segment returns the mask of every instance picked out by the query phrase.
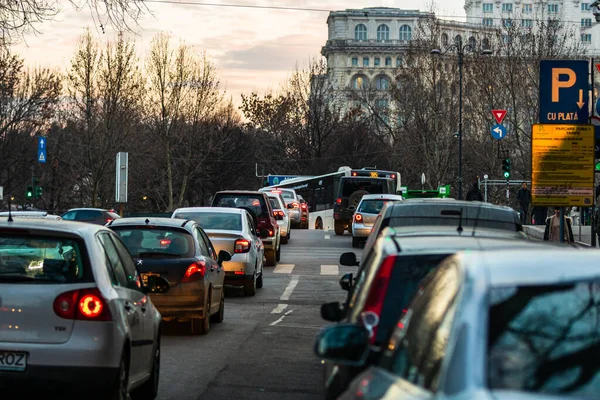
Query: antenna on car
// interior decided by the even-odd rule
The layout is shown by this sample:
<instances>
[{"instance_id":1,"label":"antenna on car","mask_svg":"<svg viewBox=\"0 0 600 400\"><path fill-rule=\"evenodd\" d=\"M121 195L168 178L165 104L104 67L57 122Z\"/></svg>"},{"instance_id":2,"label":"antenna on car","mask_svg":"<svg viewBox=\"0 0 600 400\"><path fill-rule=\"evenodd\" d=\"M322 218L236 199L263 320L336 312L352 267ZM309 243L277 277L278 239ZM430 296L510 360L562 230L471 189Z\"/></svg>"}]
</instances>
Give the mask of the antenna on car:
<instances>
[{"instance_id":1,"label":"antenna on car","mask_svg":"<svg viewBox=\"0 0 600 400\"><path fill-rule=\"evenodd\" d=\"M11 197L9 194L8 199L8 218L7 222L14 222L12 215L12 208Z\"/></svg>"},{"instance_id":2,"label":"antenna on car","mask_svg":"<svg viewBox=\"0 0 600 400\"><path fill-rule=\"evenodd\" d=\"M460 234L458 235L462 234L463 231L462 222L463 209L461 207L459 217L459 226L457 228L457 232Z\"/></svg>"}]
</instances>

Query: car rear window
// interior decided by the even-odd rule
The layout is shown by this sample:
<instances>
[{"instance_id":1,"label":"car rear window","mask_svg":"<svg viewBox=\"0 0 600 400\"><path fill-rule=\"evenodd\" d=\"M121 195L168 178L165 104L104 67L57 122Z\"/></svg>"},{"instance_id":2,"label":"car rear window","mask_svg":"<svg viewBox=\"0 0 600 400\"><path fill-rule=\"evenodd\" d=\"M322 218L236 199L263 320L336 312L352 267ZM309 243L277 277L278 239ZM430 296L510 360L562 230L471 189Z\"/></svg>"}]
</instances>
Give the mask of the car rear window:
<instances>
[{"instance_id":1,"label":"car rear window","mask_svg":"<svg viewBox=\"0 0 600 400\"><path fill-rule=\"evenodd\" d=\"M138 226L132 227L130 226L124 227L111 227L121 239L132 256L136 258L192 258L195 254L194 242L191 234L184 230L173 229L161 227Z\"/></svg>"},{"instance_id":2,"label":"car rear window","mask_svg":"<svg viewBox=\"0 0 600 400\"><path fill-rule=\"evenodd\" d=\"M347 197L351 196L353 192L360 191L365 191L371 194L384 194L389 192L387 182L388 181L376 179L343 179L341 183L343 188L342 191L342 196Z\"/></svg>"},{"instance_id":3,"label":"car rear window","mask_svg":"<svg viewBox=\"0 0 600 400\"><path fill-rule=\"evenodd\" d=\"M279 202L275 198L269 197L269 201L271 205L271 207L275 210L281 210L281 207Z\"/></svg>"},{"instance_id":4,"label":"car rear window","mask_svg":"<svg viewBox=\"0 0 600 400\"><path fill-rule=\"evenodd\" d=\"M202 228L206 230L225 230L242 231L242 225L241 214L237 213L219 212L192 212L180 212L173 215L174 218L193 220L201 225Z\"/></svg>"},{"instance_id":5,"label":"car rear window","mask_svg":"<svg viewBox=\"0 0 600 400\"><path fill-rule=\"evenodd\" d=\"M600 347L600 279L567 284L540 286L512 286L492 289L489 294L488 342L487 351L488 384L490 388L550 394L565 398L600 399L600 370L598 366L598 351Z\"/></svg>"},{"instance_id":6,"label":"car rear window","mask_svg":"<svg viewBox=\"0 0 600 400\"><path fill-rule=\"evenodd\" d=\"M289 200L294 200L294 193L289 191L282 191L281 194L284 199Z\"/></svg>"},{"instance_id":7,"label":"car rear window","mask_svg":"<svg viewBox=\"0 0 600 400\"><path fill-rule=\"evenodd\" d=\"M227 193L225 194L217 194L213 202L212 206L217 207L228 207L243 208L251 210L257 217L268 217L269 215L268 209L263 196L252 194L231 194Z\"/></svg>"},{"instance_id":8,"label":"car rear window","mask_svg":"<svg viewBox=\"0 0 600 400\"><path fill-rule=\"evenodd\" d=\"M360 205L358 211L360 212L372 214L378 214L381 210L384 204L390 201L391 200L379 199L375 199L371 200L363 200Z\"/></svg>"},{"instance_id":9,"label":"car rear window","mask_svg":"<svg viewBox=\"0 0 600 400\"><path fill-rule=\"evenodd\" d=\"M0 282L38 283L61 284L93 282L93 277L88 264L83 240L70 239L47 236L20 236L1 234L0 239Z\"/></svg>"},{"instance_id":10,"label":"car rear window","mask_svg":"<svg viewBox=\"0 0 600 400\"><path fill-rule=\"evenodd\" d=\"M458 217L450 217L452 218L442 217L393 217L389 219L389 223L387 226L391 227L420 226L424 225L431 226L454 226L458 227L459 222ZM515 232L519 231L518 226L515 222L508 222L493 220L481 219L477 220L472 218L463 218L462 223L462 227L471 227L492 229Z\"/></svg>"}]
</instances>

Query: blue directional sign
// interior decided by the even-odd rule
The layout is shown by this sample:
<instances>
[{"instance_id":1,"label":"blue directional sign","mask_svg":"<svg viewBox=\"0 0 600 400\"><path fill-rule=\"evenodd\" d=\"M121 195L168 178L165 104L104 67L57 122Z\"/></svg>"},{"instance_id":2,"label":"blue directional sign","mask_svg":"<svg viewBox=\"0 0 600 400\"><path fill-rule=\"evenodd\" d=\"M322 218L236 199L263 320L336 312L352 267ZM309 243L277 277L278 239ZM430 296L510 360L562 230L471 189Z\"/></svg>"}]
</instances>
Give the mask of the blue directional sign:
<instances>
[{"instance_id":1,"label":"blue directional sign","mask_svg":"<svg viewBox=\"0 0 600 400\"><path fill-rule=\"evenodd\" d=\"M38 140L38 144L37 161L40 163L46 163L47 155L47 147L46 143L47 139L44 137L39 137Z\"/></svg>"},{"instance_id":2,"label":"blue directional sign","mask_svg":"<svg viewBox=\"0 0 600 400\"><path fill-rule=\"evenodd\" d=\"M540 112L539 119L541 124L587 124L589 115L589 62L585 60L541 60L540 65Z\"/></svg>"},{"instance_id":3,"label":"blue directional sign","mask_svg":"<svg viewBox=\"0 0 600 400\"><path fill-rule=\"evenodd\" d=\"M269 186L277 185L287 179L292 179L297 177L299 176L281 176L269 175L268 178Z\"/></svg>"},{"instance_id":4,"label":"blue directional sign","mask_svg":"<svg viewBox=\"0 0 600 400\"><path fill-rule=\"evenodd\" d=\"M506 135L506 127L500 124L497 124L491 127L491 134L494 138L499 140L504 138Z\"/></svg>"}]
</instances>

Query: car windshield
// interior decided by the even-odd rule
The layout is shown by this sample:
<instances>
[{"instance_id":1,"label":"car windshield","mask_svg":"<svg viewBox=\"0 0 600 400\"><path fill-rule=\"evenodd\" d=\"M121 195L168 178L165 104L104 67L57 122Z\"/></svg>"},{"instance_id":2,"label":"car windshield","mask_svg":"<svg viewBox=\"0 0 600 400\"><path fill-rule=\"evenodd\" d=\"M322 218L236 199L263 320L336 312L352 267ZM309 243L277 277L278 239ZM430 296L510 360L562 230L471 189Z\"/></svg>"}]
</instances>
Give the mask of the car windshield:
<instances>
[{"instance_id":1,"label":"car windshield","mask_svg":"<svg viewBox=\"0 0 600 400\"><path fill-rule=\"evenodd\" d=\"M62 238L39 236L31 236L21 237L12 235L0 235L0 282L60 283L81 283L93 281L88 265L84 257L83 250L84 246L83 241Z\"/></svg>"},{"instance_id":2,"label":"car windshield","mask_svg":"<svg viewBox=\"0 0 600 400\"><path fill-rule=\"evenodd\" d=\"M375 199L371 200L363 200L360 205L358 210L357 211L370 214L378 214L381 210L384 204L390 201L391 200L379 199Z\"/></svg>"},{"instance_id":3,"label":"car windshield","mask_svg":"<svg viewBox=\"0 0 600 400\"><path fill-rule=\"evenodd\" d=\"M597 357L600 346L600 280L545 286L515 286L492 289L489 295L488 354L487 366L489 387L493 389L505 389L558 395L562 398L600 398L600 371Z\"/></svg>"},{"instance_id":4,"label":"car windshield","mask_svg":"<svg viewBox=\"0 0 600 400\"><path fill-rule=\"evenodd\" d=\"M195 254L194 242L191 234L186 231L167 228L142 226L131 227L111 227L119 236L133 257L138 258L144 258L148 257L159 258L192 258Z\"/></svg>"},{"instance_id":5,"label":"car windshield","mask_svg":"<svg viewBox=\"0 0 600 400\"><path fill-rule=\"evenodd\" d=\"M201 227L206 230L225 230L242 231L242 225L241 214L237 213L221 212L180 212L173 215L174 218L193 220L201 225Z\"/></svg>"},{"instance_id":6,"label":"car windshield","mask_svg":"<svg viewBox=\"0 0 600 400\"><path fill-rule=\"evenodd\" d=\"M248 209L258 217L268 216L268 210L263 198L259 195L229 194L218 194L212 206L219 207L234 207Z\"/></svg>"}]
</instances>

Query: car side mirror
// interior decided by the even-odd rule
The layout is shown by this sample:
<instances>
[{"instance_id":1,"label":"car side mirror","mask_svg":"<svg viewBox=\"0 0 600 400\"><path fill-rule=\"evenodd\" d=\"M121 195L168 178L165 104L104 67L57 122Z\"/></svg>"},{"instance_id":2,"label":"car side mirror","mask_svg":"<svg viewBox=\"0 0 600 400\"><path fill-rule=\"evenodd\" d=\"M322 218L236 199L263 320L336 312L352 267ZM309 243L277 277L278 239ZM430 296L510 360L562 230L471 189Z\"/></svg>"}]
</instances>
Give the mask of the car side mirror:
<instances>
[{"instance_id":1,"label":"car side mirror","mask_svg":"<svg viewBox=\"0 0 600 400\"><path fill-rule=\"evenodd\" d=\"M356 254L353 252L346 252L346 253L341 254L339 263L344 266L359 266L359 262L357 260Z\"/></svg>"},{"instance_id":2,"label":"car side mirror","mask_svg":"<svg viewBox=\"0 0 600 400\"><path fill-rule=\"evenodd\" d=\"M349 211L353 211L357 208L353 205L351 205L347 207L347 210Z\"/></svg>"},{"instance_id":3,"label":"car side mirror","mask_svg":"<svg viewBox=\"0 0 600 400\"><path fill-rule=\"evenodd\" d=\"M351 273L347 273L342 276L339 281L340 286L342 290L346 291L350 291L352 287L353 274Z\"/></svg>"},{"instance_id":4,"label":"car side mirror","mask_svg":"<svg viewBox=\"0 0 600 400\"><path fill-rule=\"evenodd\" d=\"M269 231L266 229L261 229L260 232L260 237L261 239L265 239L269 237Z\"/></svg>"},{"instance_id":5,"label":"car side mirror","mask_svg":"<svg viewBox=\"0 0 600 400\"><path fill-rule=\"evenodd\" d=\"M230 261L232 257L230 253L224 250L220 250L218 254L218 256L217 260L218 264L221 264L226 261Z\"/></svg>"},{"instance_id":6,"label":"car side mirror","mask_svg":"<svg viewBox=\"0 0 600 400\"><path fill-rule=\"evenodd\" d=\"M144 293L150 293L161 294L165 293L170 289L170 285L168 281L164 278L156 275L149 275L146 284L144 287Z\"/></svg>"},{"instance_id":7,"label":"car side mirror","mask_svg":"<svg viewBox=\"0 0 600 400\"><path fill-rule=\"evenodd\" d=\"M364 365L369 354L369 331L360 325L350 324L338 324L324 328L320 331L316 339L314 347L314 351L317 356L323 359L344 365L353 366L360 366Z\"/></svg>"},{"instance_id":8,"label":"car side mirror","mask_svg":"<svg viewBox=\"0 0 600 400\"><path fill-rule=\"evenodd\" d=\"M331 302L322 304L320 310L321 316L324 320L332 322L338 322L342 320L344 316L344 310L342 305L338 302Z\"/></svg>"}]
</instances>

